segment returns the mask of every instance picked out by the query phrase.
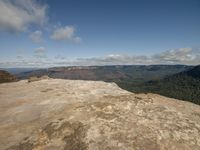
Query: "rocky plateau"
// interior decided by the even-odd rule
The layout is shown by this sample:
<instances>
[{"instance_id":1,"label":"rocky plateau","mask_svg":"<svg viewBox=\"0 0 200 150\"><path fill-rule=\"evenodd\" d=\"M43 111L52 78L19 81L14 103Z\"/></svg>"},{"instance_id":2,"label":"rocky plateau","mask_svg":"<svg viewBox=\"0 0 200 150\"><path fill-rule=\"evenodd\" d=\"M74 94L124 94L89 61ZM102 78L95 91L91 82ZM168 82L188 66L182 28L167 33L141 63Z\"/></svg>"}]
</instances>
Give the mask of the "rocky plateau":
<instances>
[{"instance_id":1,"label":"rocky plateau","mask_svg":"<svg viewBox=\"0 0 200 150\"><path fill-rule=\"evenodd\" d=\"M26 80L10 83L6 83L0 84L0 149L3 150L200 150L200 106L191 103L169 98L151 93L145 94L135 94L121 89L114 83L108 83L100 81L67 80L46 78L41 80L37 80L30 82Z\"/></svg>"}]
</instances>

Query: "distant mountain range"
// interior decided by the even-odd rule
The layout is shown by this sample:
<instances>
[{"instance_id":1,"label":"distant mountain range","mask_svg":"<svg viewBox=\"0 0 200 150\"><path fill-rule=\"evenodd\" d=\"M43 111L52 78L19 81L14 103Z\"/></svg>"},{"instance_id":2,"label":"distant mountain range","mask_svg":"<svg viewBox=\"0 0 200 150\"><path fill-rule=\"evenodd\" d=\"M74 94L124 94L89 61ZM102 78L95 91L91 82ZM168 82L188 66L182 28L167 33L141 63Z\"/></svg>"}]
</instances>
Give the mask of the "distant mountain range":
<instances>
[{"instance_id":1,"label":"distant mountain range","mask_svg":"<svg viewBox=\"0 0 200 150\"><path fill-rule=\"evenodd\" d=\"M45 69L28 70L24 72L20 72L15 76L19 79L26 79L33 76L39 76L47 75L52 78L68 79L79 80L96 80L94 81L100 80L108 82L114 82L118 84L122 88L129 91L137 93L155 93L163 95L174 98L194 102L192 103L200 104L200 66L173 65L148 65L150 66L142 65L126 65L124 66L85 66L63 67L56 67ZM17 72L17 70L14 71Z\"/></svg>"},{"instance_id":2,"label":"distant mountain range","mask_svg":"<svg viewBox=\"0 0 200 150\"><path fill-rule=\"evenodd\" d=\"M148 66L142 65L131 65L129 66L100 66L78 67L57 67L46 69L42 69L30 71L23 72L16 75L17 77L21 79L25 79L31 76L40 76L47 75L52 78L70 79L93 80L101 80L110 82L123 81L129 81L129 80L138 82L139 81L147 81L151 80L160 79L166 76L166 75L170 75L184 71L189 69L193 67L189 66L181 65L152 65Z\"/></svg>"},{"instance_id":3,"label":"distant mountain range","mask_svg":"<svg viewBox=\"0 0 200 150\"><path fill-rule=\"evenodd\" d=\"M14 74L18 74L23 72L32 71L40 69L41 68L0 68L0 70L4 70L10 73L16 75Z\"/></svg>"},{"instance_id":4,"label":"distant mountain range","mask_svg":"<svg viewBox=\"0 0 200 150\"><path fill-rule=\"evenodd\" d=\"M200 65L199 65L197 66L196 66L193 68L187 71L186 71L179 74L182 75L189 76L193 78L200 79Z\"/></svg>"}]
</instances>

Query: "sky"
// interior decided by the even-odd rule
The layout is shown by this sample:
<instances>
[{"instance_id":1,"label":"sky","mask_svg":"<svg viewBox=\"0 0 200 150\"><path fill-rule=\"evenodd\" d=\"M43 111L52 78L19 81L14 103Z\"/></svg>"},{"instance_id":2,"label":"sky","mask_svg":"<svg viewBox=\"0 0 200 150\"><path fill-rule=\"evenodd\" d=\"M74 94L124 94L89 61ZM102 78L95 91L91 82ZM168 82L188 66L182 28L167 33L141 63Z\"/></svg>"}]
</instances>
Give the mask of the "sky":
<instances>
[{"instance_id":1,"label":"sky","mask_svg":"<svg viewBox=\"0 0 200 150\"><path fill-rule=\"evenodd\" d=\"M177 64L196 65L200 64L200 0L83 0L0 0L0 68L21 67L42 67L88 65L135 65L164 64Z\"/></svg>"}]
</instances>

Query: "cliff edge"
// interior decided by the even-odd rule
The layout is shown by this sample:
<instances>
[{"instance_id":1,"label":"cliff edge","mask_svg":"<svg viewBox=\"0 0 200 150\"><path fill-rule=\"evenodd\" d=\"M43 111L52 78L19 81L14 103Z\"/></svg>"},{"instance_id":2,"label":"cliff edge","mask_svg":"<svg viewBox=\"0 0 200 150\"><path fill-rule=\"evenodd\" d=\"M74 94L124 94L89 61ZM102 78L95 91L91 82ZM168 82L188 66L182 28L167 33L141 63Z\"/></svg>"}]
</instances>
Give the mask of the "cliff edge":
<instances>
[{"instance_id":1,"label":"cliff edge","mask_svg":"<svg viewBox=\"0 0 200 150\"><path fill-rule=\"evenodd\" d=\"M24 80L17 82L0 84L0 149L17 150L96 150L180 150L200 150L200 106L191 103L173 99L154 94L136 94L128 92L119 88L116 84L98 81L65 80L59 79L42 79L42 80L31 82Z\"/></svg>"}]
</instances>

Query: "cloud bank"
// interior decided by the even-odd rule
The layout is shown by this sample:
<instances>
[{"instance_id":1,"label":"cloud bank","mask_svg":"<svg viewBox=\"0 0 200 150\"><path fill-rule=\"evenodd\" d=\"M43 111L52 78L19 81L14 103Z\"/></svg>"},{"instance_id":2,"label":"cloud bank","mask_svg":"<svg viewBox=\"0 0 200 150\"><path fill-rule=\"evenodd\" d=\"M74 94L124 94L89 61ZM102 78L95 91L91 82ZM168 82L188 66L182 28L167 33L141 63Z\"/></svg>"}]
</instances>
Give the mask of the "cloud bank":
<instances>
[{"instance_id":1,"label":"cloud bank","mask_svg":"<svg viewBox=\"0 0 200 150\"><path fill-rule=\"evenodd\" d=\"M40 47L36 49L35 48L34 55L37 59L38 58L46 58L46 49L44 47Z\"/></svg>"},{"instance_id":2,"label":"cloud bank","mask_svg":"<svg viewBox=\"0 0 200 150\"><path fill-rule=\"evenodd\" d=\"M66 26L64 27L56 28L53 33L50 37L52 39L58 41L69 41L80 42L81 39L79 38L81 37L75 36L75 28L72 26Z\"/></svg>"},{"instance_id":3,"label":"cloud bank","mask_svg":"<svg viewBox=\"0 0 200 150\"><path fill-rule=\"evenodd\" d=\"M125 55L113 54L102 57L84 58L77 58L72 60L67 58L67 57L59 55L52 59L48 58L46 54L46 51L44 47L39 47L39 48L35 50L35 59L30 60L30 59L25 60L24 58L23 62L19 60L18 60L11 62L0 62L0 67L44 67L65 66L79 66L110 65L146 65L165 64L169 64L173 65L177 64L192 65L199 65L200 63L200 49L191 48L187 48L173 49L165 51L161 53L150 56L139 55Z\"/></svg>"},{"instance_id":4,"label":"cloud bank","mask_svg":"<svg viewBox=\"0 0 200 150\"><path fill-rule=\"evenodd\" d=\"M29 25L34 24L41 26L47 21L47 17L46 13L47 7L46 5L41 5L34 0L1 0L0 3L0 29L3 30L10 32L21 32L27 30Z\"/></svg>"},{"instance_id":5,"label":"cloud bank","mask_svg":"<svg viewBox=\"0 0 200 150\"><path fill-rule=\"evenodd\" d=\"M76 30L74 26L70 26L58 27L55 29L52 27L56 24L48 22L49 18L47 14L47 8L48 8L47 4L42 4L38 2L40 1L34 0L0 0L0 31L5 31L11 33L18 33L22 32L31 31L33 26L36 27L42 27L43 31L43 32L47 31L46 29L50 30L50 33L46 32L49 34L50 39L57 41L71 41L77 43L81 41L81 38L75 35ZM43 41L42 36L42 31L36 30L36 31L30 34L29 37L33 42L38 43L42 41ZM45 24L45 29L44 27Z\"/></svg>"},{"instance_id":6,"label":"cloud bank","mask_svg":"<svg viewBox=\"0 0 200 150\"><path fill-rule=\"evenodd\" d=\"M29 35L29 37L33 42L38 43L42 42L43 41L42 34L44 34L40 31L38 30L34 32Z\"/></svg>"}]
</instances>

